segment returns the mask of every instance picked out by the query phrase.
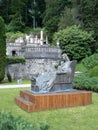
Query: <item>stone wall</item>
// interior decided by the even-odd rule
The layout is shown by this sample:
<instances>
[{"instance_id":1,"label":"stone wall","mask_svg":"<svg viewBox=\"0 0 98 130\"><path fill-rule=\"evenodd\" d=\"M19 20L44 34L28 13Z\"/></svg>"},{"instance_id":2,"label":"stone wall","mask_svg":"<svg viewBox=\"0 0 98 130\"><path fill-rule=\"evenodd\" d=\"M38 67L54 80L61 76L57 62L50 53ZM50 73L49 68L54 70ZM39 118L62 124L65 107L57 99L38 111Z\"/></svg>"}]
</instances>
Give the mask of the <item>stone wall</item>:
<instances>
[{"instance_id":1,"label":"stone wall","mask_svg":"<svg viewBox=\"0 0 98 130\"><path fill-rule=\"evenodd\" d=\"M30 79L32 75L37 75L43 73L52 69L53 67L54 69L55 63L56 65L59 61L60 60L55 60L57 61L50 59L26 59L26 63L25 64L21 64L20 62L20 64L16 64L8 65L6 69L6 74L8 70L11 75L12 79L20 79L18 78L26 79Z\"/></svg>"},{"instance_id":2,"label":"stone wall","mask_svg":"<svg viewBox=\"0 0 98 130\"><path fill-rule=\"evenodd\" d=\"M13 52L14 50L16 54L14 55L19 56L21 56L21 51L20 53L21 48L21 44L16 43L18 44L14 43L6 43L6 54L10 56L13 56Z\"/></svg>"},{"instance_id":3,"label":"stone wall","mask_svg":"<svg viewBox=\"0 0 98 130\"><path fill-rule=\"evenodd\" d=\"M47 45L43 46L45 45L39 46L34 46L34 45L29 43L25 45L24 43L20 44L12 43L7 43L7 53L9 56L16 57L14 56L21 57L25 57L26 61L26 63L24 64L12 64L7 66L6 69L6 75L8 71L11 74L12 78L12 79L16 79L23 78L30 79L31 77L31 75L37 75L42 73L46 71L48 71L55 66L56 63L58 63L58 61L62 59L61 53L61 49L58 47L48 47ZM5 76L5 80L6 78L8 76Z\"/></svg>"}]
</instances>

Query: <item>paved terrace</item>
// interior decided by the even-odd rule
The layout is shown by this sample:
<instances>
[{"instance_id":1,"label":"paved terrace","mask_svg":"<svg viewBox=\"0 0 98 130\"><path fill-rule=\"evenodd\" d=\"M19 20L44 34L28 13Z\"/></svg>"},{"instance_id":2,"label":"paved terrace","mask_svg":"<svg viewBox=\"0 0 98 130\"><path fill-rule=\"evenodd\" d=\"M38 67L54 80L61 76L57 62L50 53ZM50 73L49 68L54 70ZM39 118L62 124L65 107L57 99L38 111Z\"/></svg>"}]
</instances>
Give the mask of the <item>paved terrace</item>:
<instances>
[{"instance_id":1,"label":"paved terrace","mask_svg":"<svg viewBox=\"0 0 98 130\"><path fill-rule=\"evenodd\" d=\"M18 84L16 85L0 85L0 89L9 88L20 88L31 87L31 84Z\"/></svg>"}]
</instances>

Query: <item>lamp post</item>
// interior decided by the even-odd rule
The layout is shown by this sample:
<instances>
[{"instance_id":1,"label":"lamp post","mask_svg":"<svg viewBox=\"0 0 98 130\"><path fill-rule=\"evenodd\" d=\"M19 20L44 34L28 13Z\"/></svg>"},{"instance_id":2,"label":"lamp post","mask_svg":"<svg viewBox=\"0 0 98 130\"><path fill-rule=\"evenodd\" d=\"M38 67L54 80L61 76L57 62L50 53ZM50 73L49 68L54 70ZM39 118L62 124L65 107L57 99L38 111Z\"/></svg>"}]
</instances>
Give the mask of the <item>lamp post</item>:
<instances>
[{"instance_id":1,"label":"lamp post","mask_svg":"<svg viewBox=\"0 0 98 130\"><path fill-rule=\"evenodd\" d=\"M35 8L36 2L37 1L33 0L33 8L28 10L31 15L32 15L33 23L33 27L35 30L36 25L36 21L35 14Z\"/></svg>"},{"instance_id":2,"label":"lamp post","mask_svg":"<svg viewBox=\"0 0 98 130\"><path fill-rule=\"evenodd\" d=\"M32 16L33 20L33 27L35 30L35 16Z\"/></svg>"},{"instance_id":3,"label":"lamp post","mask_svg":"<svg viewBox=\"0 0 98 130\"><path fill-rule=\"evenodd\" d=\"M33 15L31 8L30 10L29 8L29 12L32 16L33 22L33 28L37 27L36 26L35 14L35 10Z\"/></svg>"},{"instance_id":4,"label":"lamp post","mask_svg":"<svg viewBox=\"0 0 98 130\"><path fill-rule=\"evenodd\" d=\"M34 5L36 4L35 0L33 1Z\"/></svg>"},{"instance_id":5,"label":"lamp post","mask_svg":"<svg viewBox=\"0 0 98 130\"><path fill-rule=\"evenodd\" d=\"M35 9L36 1L35 0L33 1L34 5L34 15L32 16L33 20L33 27L35 30L36 25L35 14Z\"/></svg>"}]
</instances>

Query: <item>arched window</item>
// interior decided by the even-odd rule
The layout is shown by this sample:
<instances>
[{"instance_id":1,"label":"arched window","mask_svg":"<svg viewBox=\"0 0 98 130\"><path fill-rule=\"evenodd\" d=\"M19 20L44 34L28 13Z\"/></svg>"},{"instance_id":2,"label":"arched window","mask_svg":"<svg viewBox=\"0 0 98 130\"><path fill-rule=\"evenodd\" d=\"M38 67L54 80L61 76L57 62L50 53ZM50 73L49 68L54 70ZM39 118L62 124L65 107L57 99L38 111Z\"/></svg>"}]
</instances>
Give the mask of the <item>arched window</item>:
<instances>
[{"instance_id":1,"label":"arched window","mask_svg":"<svg viewBox=\"0 0 98 130\"><path fill-rule=\"evenodd\" d=\"M17 56L16 50L12 50L12 56Z\"/></svg>"}]
</instances>

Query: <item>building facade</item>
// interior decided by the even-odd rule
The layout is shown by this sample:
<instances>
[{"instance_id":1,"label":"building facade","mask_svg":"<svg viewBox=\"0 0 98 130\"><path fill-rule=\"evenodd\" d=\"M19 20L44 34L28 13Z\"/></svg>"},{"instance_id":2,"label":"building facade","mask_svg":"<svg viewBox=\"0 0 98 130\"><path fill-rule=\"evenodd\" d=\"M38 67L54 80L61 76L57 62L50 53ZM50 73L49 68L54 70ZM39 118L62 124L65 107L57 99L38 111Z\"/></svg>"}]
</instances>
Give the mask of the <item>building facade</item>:
<instances>
[{"instance_id":1,"label":"building facade","mask_svg":"<svg viewBox=\"0 0 98 130\"><path fill-rule=\"evenodd\" d=\"M32 41L31 38L30 40L31 36L27 39L18 38L17 42L13 43L7 43L6 46L6 51L7 55L11 56L12 57L24 57L26 60L25 64L20 64L22 63L16 64L12 64L7 66L6 69L6 75L8 70L12 78L12 79L16 79L23 78L21 79L27 78L25 79L30 79L32 75L38 75L45 72L45 71L49 71L52 67L53 69L55 65L56 64L62 59L61 50L57 44L57 47L50 47L48 46L48 42L43 39L42 36L38 40L38 37L36 37L32 36L32 37ZM5 77L6 79L6 76Z\"/></svg>"}]
</instances>

